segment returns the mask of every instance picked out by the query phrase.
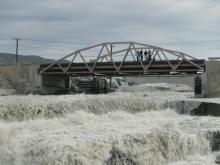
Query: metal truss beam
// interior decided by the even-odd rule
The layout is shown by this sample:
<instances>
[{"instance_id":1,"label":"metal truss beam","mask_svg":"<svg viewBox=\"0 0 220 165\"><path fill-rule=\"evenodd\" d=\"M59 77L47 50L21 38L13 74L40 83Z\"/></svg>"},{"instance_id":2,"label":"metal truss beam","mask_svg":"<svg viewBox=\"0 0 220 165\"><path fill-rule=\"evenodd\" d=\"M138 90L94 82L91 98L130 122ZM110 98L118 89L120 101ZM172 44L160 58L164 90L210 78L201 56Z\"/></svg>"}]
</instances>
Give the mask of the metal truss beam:
<instances>
[{"instance_id":1,"label":"metal truss beam","mask_svg":"<svg viewBox=\"0 0 220 165\"><path fill-rule=\"evenodd\" d=\"M53 63L46 65L40 67L39 73L44 74L48 73L51 69L58 67L59 73L68 74L72 73L70 72L71 66L78 63L83 63L86 68L88 73L92 75L97 75L96 70L100 67L96 64L107 63L115 68L115 72L118 74L123 74L123 68L126 62L130 62L134 61L136 66L137 63L143 70L143 74L150 72L149 68L150 69L155 61L165 61L170 68L170 72L177 72L179 67L183 64L188 64L193 67L202 72L204 72L204 67L199 65L195 61L199 59L185 53L177 51L166 49L159 47L151 45L135 42L128 41L126 42L106 42L94 45L77 50L61 58ZM147 61L147 57L144 57L145 60L140 59L137 57L140 50L149 51L150 49L151 55L151 59ZM92 51L93 49L99 50L93 58L87 59L88 55L88 51ZM79 62L76 58L80 58L82 60ZM173 60L179 61L176 63L174 63ZM71 58L71 61L66 59ZM65 66L62 64L65 63ZM114 47L114 51L112 50Z\"/></svg>"}]
</instances>

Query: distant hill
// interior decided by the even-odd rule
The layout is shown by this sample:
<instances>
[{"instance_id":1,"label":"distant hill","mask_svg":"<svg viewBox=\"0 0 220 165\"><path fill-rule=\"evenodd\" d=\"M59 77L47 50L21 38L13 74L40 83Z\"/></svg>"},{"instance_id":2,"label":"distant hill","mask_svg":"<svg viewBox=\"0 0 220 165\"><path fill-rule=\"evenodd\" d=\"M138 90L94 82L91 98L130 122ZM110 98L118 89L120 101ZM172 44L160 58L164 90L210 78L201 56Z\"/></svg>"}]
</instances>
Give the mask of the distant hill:
<instances>
[{"instance_id":1,"label":"distant hill","mask_svg":"<svg viewBox=\"0 0 220 165\"><path fill-rule=\"evenodd\" d=\"M55 61L55 60L43 58L39 56L31 55L23 56L25 55L19 55L18 58L18 63L21 64L38 64L51 63ZM15 54L5 53L0 53L0 65L4 65L15 64L16 55Z\"/></svg>"}]
</instances>

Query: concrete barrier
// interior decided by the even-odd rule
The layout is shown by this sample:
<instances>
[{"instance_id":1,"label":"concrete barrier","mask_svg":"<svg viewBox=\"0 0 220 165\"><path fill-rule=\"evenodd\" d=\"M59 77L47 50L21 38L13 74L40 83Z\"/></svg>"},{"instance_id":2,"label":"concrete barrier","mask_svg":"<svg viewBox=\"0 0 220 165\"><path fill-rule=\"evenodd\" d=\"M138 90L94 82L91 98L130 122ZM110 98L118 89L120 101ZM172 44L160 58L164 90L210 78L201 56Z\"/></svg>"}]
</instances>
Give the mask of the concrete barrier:
<instances>
[{"instance_id":1,"label":"concrete barrier","mask_svg":"<svg viewBox=\"0 0 220 165\"><path fill-rule=\"evenodd\" d=\"M213 60L211 61L207 61L206 64L206 71L205 76L207 80L206 81L204 88L204 96L207 97L219 97L220 95L220 61L217 61Z\"/></svg>"}]
</instances>

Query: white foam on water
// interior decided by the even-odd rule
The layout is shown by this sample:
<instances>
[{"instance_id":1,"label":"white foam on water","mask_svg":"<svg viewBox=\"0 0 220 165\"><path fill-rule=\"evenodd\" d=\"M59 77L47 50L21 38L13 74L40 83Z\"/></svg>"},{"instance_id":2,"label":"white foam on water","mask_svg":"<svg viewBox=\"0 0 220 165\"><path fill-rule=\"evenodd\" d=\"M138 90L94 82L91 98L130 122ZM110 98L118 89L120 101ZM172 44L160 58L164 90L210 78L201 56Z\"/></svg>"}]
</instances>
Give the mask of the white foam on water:
<instances>
[{"instance_id":1,"label":"white foam on water","mask_svg":"<svg viewBox=\"0 0 220 165\"><path fill-rule=\"evenodd\" d=\"M189 120L192 126L205 121L189 116L180 116L172 110L165 110L160 112L155 111L149 112L142 112L134 114L122 111L112 112L97 115L97 114L80 111L65 115L61 118L56 118L48 120L42 119L19 122L6 123L4 122L0 124L0 160L6 164L56 164L106 164L117 160L113 153L119 157L129 161L128 158L137 164L148 164L157 165L179 160L184 160L188 155L197 154L205 155L210 152L208 141L204 135L202 127L195 131L191 132L187 130L183 125L187 125ZM212 118L206 120L206 124L212 123ZM119 158L118 162L123 161Z\"/></svg>"},{"instance_id":2,"label":"white foam on water","mask_svg":"<svg viewBox=\"0 0 220 165\"><path fill-rule=\"evenodd\" d=\"M54 96L8 96L0 97L0 162L4 165L92 165L140 165L180 165L213 163L214 157L211 151L209 142L206 136L206 132L212 130L218 130L220 127L220 119L215 117L200 117L180 115L171 109L166 109L165 102L168 100L180 97L187 98L189 93L183 93L172 91L162 88L158 91L146 90L147 88L142 91L138 92L119 91L115 93L107 95L76 95Z\"/></svg>"},{"instance_id":3,"label":"white foam on water","mask_svg":"<svg viewBox=\"0 0 220 165\"><path fill-rule=\"evenodd\" d=\"M0 88L0 96L4 96L11 95L15 93L15 90L13 89L4 89Z\"/></svg>"},{"instance_id":4,"label":"white foam on water","mask_svg":"<svg viewBox=\"0 0 220 165\"><path fill-rule=\"evenodd\" d=\"M148 98L160 100L165 100L172 99L176 100L177 99L185 99L194 97L194 93L191 87L181 84L175 84L159 83L156 83L152 84L143 84L132 86L123 86L116 92L119 93L128 94L138 96L144 96Z\"/></svg>"},{"instance_id":5,"label":"white foam on water","mask_svg":"<svg viewBox=\"0 0 220 165\"><path fill-rule=\"evenodd\" d=\"M200 155L196 154L196 155L189 156L184 160L179 161L170 163L167 165L216 165L215 161L216 157L217 154L215 153L210 153L212 154L204 155Z\"/></svg>"},{"instance_id":6,"label":"white foam on water","mask_svg":"<svg viewBox=\"0 0 220 165\"><path fill-rule=\"evenodd\" d=\"M63 116L64 114L73 112L78 111L82 111L91 112L96 114L100 114L118 110L123 111L135 113L143 111L162 110L165 102L164 100L156 100L140 96L134 96L130 94L123 94L117 93L117 95L74 95L52 96L35 96L31 95L27 96L10 96L0 97L0 119L12 121L19 121L32 119L39 118L51 118L59 116Z\"/></svg>"}]
</instances>

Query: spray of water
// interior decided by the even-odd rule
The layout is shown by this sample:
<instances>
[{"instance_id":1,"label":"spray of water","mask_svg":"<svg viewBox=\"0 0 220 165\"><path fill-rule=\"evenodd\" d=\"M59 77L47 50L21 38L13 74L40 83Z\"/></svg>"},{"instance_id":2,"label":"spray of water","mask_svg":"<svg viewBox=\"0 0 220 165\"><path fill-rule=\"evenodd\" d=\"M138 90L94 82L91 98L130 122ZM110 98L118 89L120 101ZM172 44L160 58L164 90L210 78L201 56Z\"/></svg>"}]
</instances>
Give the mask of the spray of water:
<instances>
[{"instance_id":1,"label":"spray of water","mask_svg":"<svg viewBox=\"0 0 220 165\"><path fill-rule=\"evenodd\" d=\"M197 117L177 114L178 110L168 109L169 105L166 99L170 97L170 92L164 92L165 88L163 88L163 93L150 90L150 92L143 91L138 93L128 92L124 93L120 91L110 95L102 95L96 96L92 95L40 96L10 96L0 97L0 162L4 165L89 165L169 165L176 165L203 164L209 164L214 163L213 156L208 156L211 152L210 139L213 139L212 130L218 130L220 127L220 119L213 117ZM181 95L172 93L173 98ZM207 136L207 132L210 132L210 136ZM196 160L192 158L196 155ZM175 103L176 107L180 106Z\"/></svg>"},{"instance_id":2,"label":"spray of water","mask_svg":"<svg viewBox=\"0 0 220 165\"><path fill-rule=\"evenodd\" d=\"M124 165L129 164L145 164L158 165L180 160L184 160L188 155L197 154L203 155L210 152L209 142L203 131L198 129L192 132L185 129L190 120L193 124L203 122L189 116L180 116L172 110L165 110L160 112L159 111L143 112L133 114L124 111L110 112L103 114L96 114L83 111L78 111L70 114L66 114L61 118L55 118L47 120L43 119L32 120L20 122L0 123L0 161L7 165L12 164L22 165L29 164L55 165L66 164L72 164L76 165L81 164L85 165L94 164L101 165L105 164L110 165L120 164ZM210 118L207 123L211 123Z\"/></svg>"},{"instance_id":3,"label":"spray of water","mask_svg":"<svg viewBox=\"0 0 220 165\"><path fill-rule=\"evenodd\" d=\"M18 121L34 119L39 118L52 118L62 116L67 113L70 113L78 111L82 111L91 112L96 114L100 114L118 110L123 111L134 113L145 111L158 110L163 109L164 103L166 101L154 100L139 96L133 96L119 95L108 96L106 95L99 96L87 95L89 96L80 95L70 96L72 95L58 96L11 96L0 98L0 119L4 120L13 121Z\"/></svg>"}]
</instances>

